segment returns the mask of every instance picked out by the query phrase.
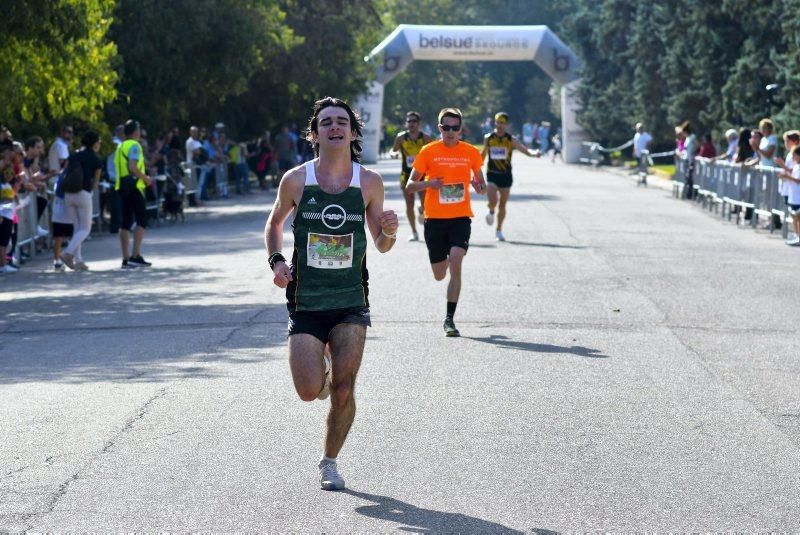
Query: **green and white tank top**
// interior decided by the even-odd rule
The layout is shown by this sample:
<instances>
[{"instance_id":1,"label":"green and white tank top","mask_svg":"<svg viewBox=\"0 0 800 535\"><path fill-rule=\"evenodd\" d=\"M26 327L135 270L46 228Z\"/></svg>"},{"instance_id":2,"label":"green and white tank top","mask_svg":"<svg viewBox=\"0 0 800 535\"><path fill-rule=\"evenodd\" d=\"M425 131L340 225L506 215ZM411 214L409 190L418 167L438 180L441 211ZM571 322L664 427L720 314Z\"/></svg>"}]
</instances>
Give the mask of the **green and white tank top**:
<instances>
[{"instance_id":1,"label":"green and white tank top","mask_svg":"<svg viewBox=\"0 0 800 535\"><path fill-rule=\"evenodd\" d=\"M361 190L360 178L361 168L360 164L353 162L351 183L342 193L330 194L322 190L317 181L313 161L305 163L306 179L302 197L293 222L294 244L291 269L294 280L287 286L288 308L292 311L319 311L368 306L368 274L366 262L365 206Z\"/></svg>"}]
</instances>

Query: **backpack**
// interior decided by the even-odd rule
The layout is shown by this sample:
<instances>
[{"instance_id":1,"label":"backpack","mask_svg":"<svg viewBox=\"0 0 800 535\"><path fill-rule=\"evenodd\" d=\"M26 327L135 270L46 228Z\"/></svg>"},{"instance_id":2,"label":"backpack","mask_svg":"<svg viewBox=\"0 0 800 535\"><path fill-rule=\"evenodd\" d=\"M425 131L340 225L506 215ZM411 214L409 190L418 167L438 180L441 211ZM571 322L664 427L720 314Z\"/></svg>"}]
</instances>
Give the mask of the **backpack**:
<instances>
[{"instance_id":1,"label":"backpack","mask_svg":"<svg viewBox=\"0 0 800 535\"><path fill-rule=\"evenodd\" d=\"M80 160L79 152L71 153L68 159L65 175L63 182L63 188L65 193L78 193L83 190L84 175L83 171L83 167Z\"/></svg>"}]
</instances>

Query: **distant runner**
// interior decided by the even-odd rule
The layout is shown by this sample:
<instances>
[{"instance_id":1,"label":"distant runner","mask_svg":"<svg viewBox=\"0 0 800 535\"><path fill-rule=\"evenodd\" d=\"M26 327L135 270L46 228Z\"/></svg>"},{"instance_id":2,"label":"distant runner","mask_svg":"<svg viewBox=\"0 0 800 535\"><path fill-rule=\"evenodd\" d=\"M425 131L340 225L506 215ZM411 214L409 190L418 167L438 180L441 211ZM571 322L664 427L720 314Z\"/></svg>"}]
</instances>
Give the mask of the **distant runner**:
<instances>
[{"instance_id":1,"label":"distant runner","mask_svg":"<svg viewBox=\"0 0 800 535\"><path fill-rule=\"evenodd\" d=\"M497 241L506 241L502 229L506 214L506 207L513 181L511 166L512 151L517 150L531 157L541 157L541 153L537 150L533 150L520 143L518 139L506 132L509 119L508 113L500 112L495 115L495 126L494 131L486 135L481 155L483 159L487 158L488 202L489 212L486 217L486 223L491 226L495 221L495 209L498 205L498 193L499 195L499 207L497 215L496 237Z\"/></svg>"},{"instance_id":2,"label":"distant runner","mask_svg":"<svg viewBox=\"0 0 800 535\"><path fill-rule=\"evenodd\" d=\"M409 111L406 115L406 130L396 136L393 147L390 154L395 158L398 154L401 158L401 165L400 186L403 192L406 204L406 214L413 233L408 241L418 241L419 238L415 222L416 217L414 210L415 198L414 194L407 191L406 187L415 158L423 146L431 142L432 138L420 130L421 115L415 111ZM422 217L424 202L424 192L419 192L420 205L419 212Z\"/></svg>"}]
</instances>

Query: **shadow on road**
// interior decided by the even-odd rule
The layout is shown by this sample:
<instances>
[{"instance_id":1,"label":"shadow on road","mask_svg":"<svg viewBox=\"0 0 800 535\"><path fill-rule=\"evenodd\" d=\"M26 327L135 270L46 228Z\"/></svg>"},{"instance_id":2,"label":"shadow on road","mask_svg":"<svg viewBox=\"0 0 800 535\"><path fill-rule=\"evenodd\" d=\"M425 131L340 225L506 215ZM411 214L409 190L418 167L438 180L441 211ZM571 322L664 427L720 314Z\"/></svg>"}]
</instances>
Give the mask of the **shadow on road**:
<instances>
[{"instance_id":1,"label":"shadow on road","mask_svg":"<svg viewBox=\"0 0 800 535\"><path fill-rule=\"evenodd\" d=\"M532 352L560 354L572 354L578 356L589 358L609 358L609 356L603 354L600 350L578 346L573 346L569 347L531 342L516 341L502 335L491 335L487 337L463 337L473 340L498 346L498 347L510 349L519 349Z\"/></svg>"},{"instance_id":2,"label":"shadow on road","mask_svg":"<svg viewBox=\"0 0 800 535\"><path fill-rule=\"evenodd\" d=\"M375 505L366 505L355 507L356 512L367 517L404 524L399 530L416 533L501 533L522 534L522 532L497 523L484 520L459 513L451 513L421 508L393 498L346 489L340 492L373 502ZM544 530L532 530L536 533L549 533Z\"/></svg>"}]
</instances>

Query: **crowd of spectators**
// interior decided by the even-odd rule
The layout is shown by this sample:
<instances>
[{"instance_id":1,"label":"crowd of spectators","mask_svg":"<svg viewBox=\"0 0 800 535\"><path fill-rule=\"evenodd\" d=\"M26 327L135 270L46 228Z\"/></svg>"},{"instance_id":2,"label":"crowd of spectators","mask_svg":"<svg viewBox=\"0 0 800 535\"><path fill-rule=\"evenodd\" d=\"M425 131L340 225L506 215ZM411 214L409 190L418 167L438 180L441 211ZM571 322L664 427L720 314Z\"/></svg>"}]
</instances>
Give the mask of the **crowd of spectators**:
<instances>
[{"instance_id":1,"label":"crowd of spectators","mask_svg":"<svg viewBox=\"0 0 800 535\"><path fill-rule=\"evenodd\" d=\"M791 246L800 246L800 166L795 164L800 158L800 130L788 130L783 133L783 157L779 156L781 150L773 121L765 117L759 123L757 128L742 127L737 131L729 128L725 133L722 145L718 147L714 144L711 134L704 134L702 145L688 120L675 128L676 143L675 156L688 162L685 180L684 197L691 199L694 193L694 170L696 162L705 160L707 162L724 161L730 164L776 172L779 181L778 187L785 206L792 218L793 226L786 243ZM778 227L781 223L781 218L776 215L771 224Z\"/></svg>"},{"instance_id":2,"label":"crowd of spectators","mask_svg":"<svg viewBox=\"0 0 800 535\"><path fill-rule=\"evenodd\" d=\"M0 273L15 273L33 252L53 248L53 270L65 272L65 264L74 269L88 269L82 258L81 246L91 230L91 216L87 224L86 214L97 211L93 203L99 201L98 223L105 224L111 233L119 232L121 223L120 204L115 188L116 180L115 152L124 139L123 124L114 128L111 146L103 147L98 135L88 130L76 135L72 125L62 126L47 147L44 138L33 136L20 143L5 126L0 125ZM178 127L150 136L145 128L141 128L138 140L142 150L146 175L154 179L144 192L149 210L157 210L150 217L183 218L183 204L196 205L219 198L227 199L233 194L245 196L252 193L254 187L266 190L277 186L284 172L302 162L313 158L312 147L294 125L286 125L274 136L268 131L256 139L237 140L230 136L222 122L210 127L191 126L184 140ZM71 160L76 158L85 175L85 186L74 192L63 191ZM35 204L36 235L20 244L20 218L33 212L29 204Z\"/></svg>"}]
</instances>

